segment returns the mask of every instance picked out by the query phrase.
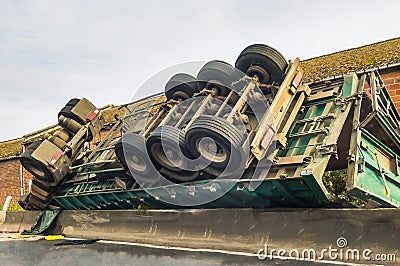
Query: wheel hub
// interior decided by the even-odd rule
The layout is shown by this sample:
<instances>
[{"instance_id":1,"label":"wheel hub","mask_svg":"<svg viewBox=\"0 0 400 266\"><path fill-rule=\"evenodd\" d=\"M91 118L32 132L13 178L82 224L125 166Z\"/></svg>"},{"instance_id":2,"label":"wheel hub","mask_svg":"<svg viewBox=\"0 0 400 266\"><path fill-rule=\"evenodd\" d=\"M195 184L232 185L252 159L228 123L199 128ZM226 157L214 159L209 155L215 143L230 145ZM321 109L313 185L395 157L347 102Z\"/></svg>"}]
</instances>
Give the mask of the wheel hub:
<instances>
[{"instance_id":1,"label":"wheel hub","mask_svg":"<svg viewBox=\"0 0 400 266\"><path fill-rule=\"evenodd\" d=\"M247 69L246 74L251 77L256 76L258 79L260 83L266 84L270 80L270 76L268 72L261 66L257 65L252 65Z\"/></svg>"},{"instance_id":2,"label":"wheel hub","mask_svg":"<svg viewBox=\"0 0 400 266\"><path fill-rule=\"evenodd\" d=\"M222 162L226 160L227 158L227 153L223 147L214 140L208 137L205 137L196 142L196 146L199 153L208 160L215 162Z\"/></svg>"},{"instance_id":3,"label":"wheel hub","mask_svg":"<svg viewBox=\"0 0 400 266\"><path fill-rule=\"evenodd\" d=\"M145 171L147 166L146 165L142 159L135 155L134 154L131 158L131 162L130 166L134 169L138 171L143 172Z\"/></svg>"}]
</instances>

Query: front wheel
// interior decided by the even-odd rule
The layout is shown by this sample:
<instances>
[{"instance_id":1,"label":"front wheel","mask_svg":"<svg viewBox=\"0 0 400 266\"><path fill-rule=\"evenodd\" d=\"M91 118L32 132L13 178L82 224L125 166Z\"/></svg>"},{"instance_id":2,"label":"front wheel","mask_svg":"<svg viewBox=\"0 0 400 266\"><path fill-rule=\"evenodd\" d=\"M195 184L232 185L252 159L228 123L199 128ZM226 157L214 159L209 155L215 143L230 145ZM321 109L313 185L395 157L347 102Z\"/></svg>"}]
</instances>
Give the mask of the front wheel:
<instances>
[{"instance_id":1,"label":"front wheel","mask_svg":"<svg viewBox=\"0 0 400 266\"><path fill-rule=\"evenodd\" d=\"M34 141L28 148L21 156L19 159L22 166L34 176L34 177L43 182L47 182L51 183L55 182L55 178L52 173L48 170L46 165L36 159L32 156L33 152L41 145L42 141Z\"/></svg>"}]
</instances>

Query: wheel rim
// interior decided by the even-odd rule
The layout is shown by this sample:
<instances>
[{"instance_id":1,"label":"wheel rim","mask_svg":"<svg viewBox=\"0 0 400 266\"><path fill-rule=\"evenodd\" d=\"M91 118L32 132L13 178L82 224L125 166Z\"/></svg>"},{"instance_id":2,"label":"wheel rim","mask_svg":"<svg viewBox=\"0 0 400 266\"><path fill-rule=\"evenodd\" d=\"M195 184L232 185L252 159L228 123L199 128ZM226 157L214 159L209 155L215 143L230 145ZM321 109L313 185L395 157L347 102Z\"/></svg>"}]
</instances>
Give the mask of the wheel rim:
<instances>
[{"instance_id":1,"label":"wheel rim","mask_svg":"<svg viewBox=\"0 0 400 266\"><path fill-rule=\"evenodd\" d=\"M139 153L131 152L133 153L127 154L126 158L126 162L129 168L136 171L138 173L142 173L146 172L147 168L146 160L139 155Z\"/></svg>"},{"instance_id":2,"label":"wheel rim","mask_svg":"<svg viewBox=\"0 0 400 266\"><path fill-rule=\"evenodd\" d=\"M176 100L180 98L185 99L187 99L191 97L194 93L198 91L196 79L192 76L188 74L184 73L178 73L171 77L167 84L166 84L164 92L168 100L172 99Z\"/></svg>"},{"instance_id":3,"label":"wheel rim","mask_svg":"<svg viewBox=\"0 0 400 266\"><path fill-rule=\"evenodd\" d=\"M41 178L45 178L46 174L44 170L36 167L36 165L31 162L28 159L26 162L25 160L24 167L27 169L35 176Z\"/></svg>"},{"instance_id":4,"label":"wheel rim","mask_svg":"<svg viewBox=\"0 0 400 266\"><path fill-rule=\"evenodd\" d=\"M214 162L221 163L227 160L228 154L224 147L221 144L214 140L208 137L207 137L196 140L196 148L200 154L202 156L208 160Z\"/></svg>"},{"instance_id":5,"label":"wheel rim","mask_svg":"<svg viewBox=\"0 0 400 266\"><path fill-rule=\"evenodd\" d=\"M172 170L176 170L177 168L181 168L183 164L183 161L176 149L165 143L162 146L162 144L158 142L152 145L150 150L154 158L162 165L167 168Z\"/></svg>"},{"instance_id":6,"label":"wheel rim","mask_svg":"<svg viewBox=\"0 0 400 266\"><path fill-rule=\"evenodd\" d=\"M261 66L257 65L252 65L254 66L251 66L247 69L246 74L251 77L256 76L257 76L260 83L268 83L269 79L270 81L270 76L268 72Z\"/></svg>"},{"instance_id":7,"label":"wheel rim","mask_svg":"<svg viewBox=\"0 0 400 266\"><path fill-rule=\"evenodd\" d=\"M185 100L190 98L190 96L186 93L182 91L177 91L172 95L171 99L179 101L177 100Z\"/></svg>"},{"instance_id":8,"label":"wheel rim","mask_svg":"<svg viewBox=\"0 0 400 266\"><path fill-rule=\"evenodd\" d=\"M216 94L222 96L227 94L227 89L220 81L216 80L211 80L206 83L205 88L211 90L215 90Z\"/></svg>"}]
</instances>

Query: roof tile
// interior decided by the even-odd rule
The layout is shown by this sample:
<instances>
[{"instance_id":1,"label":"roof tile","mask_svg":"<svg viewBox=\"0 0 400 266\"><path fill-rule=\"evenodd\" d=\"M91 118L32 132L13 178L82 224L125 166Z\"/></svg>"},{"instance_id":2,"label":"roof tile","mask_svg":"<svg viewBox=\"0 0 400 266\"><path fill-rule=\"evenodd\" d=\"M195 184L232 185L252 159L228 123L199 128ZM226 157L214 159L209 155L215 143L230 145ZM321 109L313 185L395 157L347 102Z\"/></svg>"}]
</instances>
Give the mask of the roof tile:
<instances>
[{"instance_id":1,"label":"roof tile","mask_svg":"<svg viewBox=\"0 0 400 266\"><path fill-rule=\"evenodd\" d=\"M359 71L400 62L400 38L395 38L373 44L334 53L302 61L301 64L305 72L305 81L308 82L317 81L328 77L346 74L346 73Z\"/></svg>"}]
</instances>

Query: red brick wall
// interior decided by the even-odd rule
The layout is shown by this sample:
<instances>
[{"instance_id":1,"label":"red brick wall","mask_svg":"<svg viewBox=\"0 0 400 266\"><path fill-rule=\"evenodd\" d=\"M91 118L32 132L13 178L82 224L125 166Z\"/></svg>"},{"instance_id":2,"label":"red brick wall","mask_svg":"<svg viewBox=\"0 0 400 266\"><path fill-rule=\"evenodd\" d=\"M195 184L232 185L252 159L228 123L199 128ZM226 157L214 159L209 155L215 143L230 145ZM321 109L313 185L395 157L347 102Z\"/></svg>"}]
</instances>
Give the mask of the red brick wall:
<instances>
[{"instance_id":1,"label":"red brick wall","mask_svg":"<svg viewBox=\"0 0 400 266\"><path fill-rule=\"evenodd\" d=\"M29 184L30 180L34 179L33 178L33 175L24 168L23 169L23 175L25 183L25 193L27 194L29 191Z\"/></svg>"},{"instance_id":2,"label":"red brick wall","mask_svg":"<svg viewBox=\"0 0 400 266\"><path fill-rule=\"evenodd\" d=\"M387 70L381 70L380 73L383 81L385 85L388 90L391 97L396 107L398 112L400 112L400 67L396 67L395 69Z\"/></svg>"},{"instance_id":3,"label":"red brick wall","mask_svg":"<svg viewBox=\"0 0 400 266\"><path fill-rule=\"evenodd\" d=\"M20 164L18 159L9 159L11 160L0 161L0 203L3 205L7 196L12 196L12 204L16 204L19 198L21 190L20 189Z\"/></svg>"},{"instance_id":4,"label":"red brick wall","mask_svg":"<svg viewBox=\"0 0 400 266\"><path fill-rule=\"evenodd\" d=\"M110 130L103 130L105 129L101 130L99 134L95 136L91 142L90 143L90 148L93 149L95 148L97 144L106 138L109 131ZM120 132L118 132L115 137L116 137L120 136Z\"/></svg>"}]
</instances>

